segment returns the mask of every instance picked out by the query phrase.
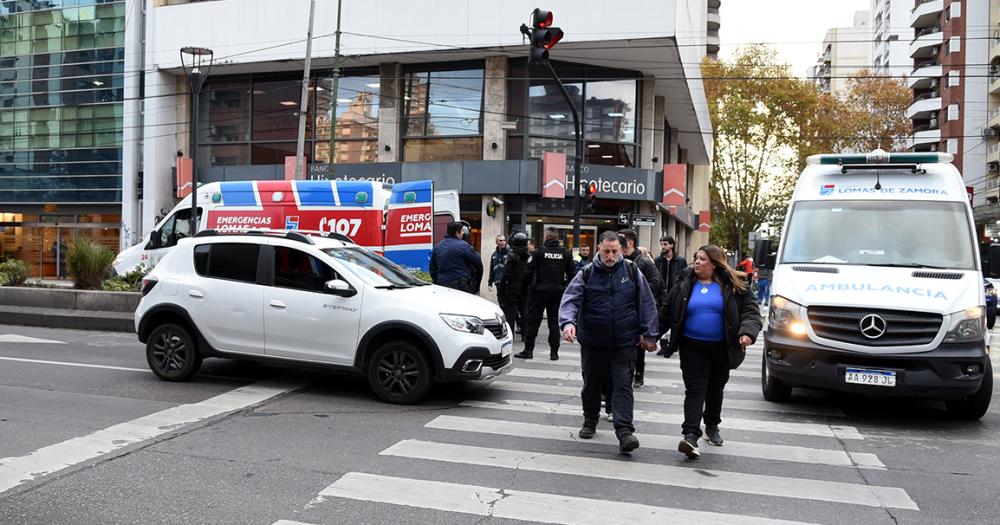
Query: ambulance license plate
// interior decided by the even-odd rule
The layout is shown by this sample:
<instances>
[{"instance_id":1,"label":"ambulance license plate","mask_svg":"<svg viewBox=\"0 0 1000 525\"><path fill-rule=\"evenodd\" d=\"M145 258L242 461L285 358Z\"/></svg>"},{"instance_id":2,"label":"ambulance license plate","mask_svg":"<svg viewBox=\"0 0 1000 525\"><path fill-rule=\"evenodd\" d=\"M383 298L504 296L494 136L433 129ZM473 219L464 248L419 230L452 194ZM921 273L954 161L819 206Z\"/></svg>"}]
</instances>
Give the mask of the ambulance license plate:
<instances>
[{"instance_id":1,"label":"ambulance license plate","mask_svg":"<svg viewBox=\"0 0 1000 525\"><path fill-rule=\"evenodd\" d=\"M511 354L513 346L513 341L505 343L502 346L501 353L501 357L505 357Z\"/></svg>"},{"instance_id":2,"label":"ambulance license plate","mask_svg":"<svg viewBox=\"0 0 1000 525\"><path fill-rule=\"evenodd\" d=\"M847 383L877 386L892 387L896 386L896 372L892 371L852 368L846 368L845 379Z\"/></svg>"}]
</instances>

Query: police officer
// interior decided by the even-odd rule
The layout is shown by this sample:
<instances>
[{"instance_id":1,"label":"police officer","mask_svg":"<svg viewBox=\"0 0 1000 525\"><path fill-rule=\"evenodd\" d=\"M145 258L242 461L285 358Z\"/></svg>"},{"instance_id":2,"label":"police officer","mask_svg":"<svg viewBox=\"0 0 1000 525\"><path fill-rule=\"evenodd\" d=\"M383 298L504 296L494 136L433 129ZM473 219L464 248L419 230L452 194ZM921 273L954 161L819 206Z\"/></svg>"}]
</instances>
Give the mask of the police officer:
<instances>
[{"instance_id":1,"label":"police officer","mask_svg":"<svg viewBox=\"0 0 1000 525\"><path fill-rule=\"evenodd\" d=\"M576 272L575 263L571 253L560 244L558 231L554 228L550 227L545 229L543 245L528 257L526 278L529 283L526 319L523 332L524 350L514 356L519 358L532 359L535 340L542 318L543 310L546 314L549 331L550 360L558 360L558 351L560 340L558 317L559 305L566 285Z\"/></svg>"},{"instance_id":2,"label":"police officer","mask_svg":"<svg viewBox=\"0 0 1000 525\"><path fill-rule=\"evenodd\" d=\"M508 253L503 269L502 278L498 287L498 291L502 289L503 293L499 298L501 307L511 327L516 331L521 331L525 314L526 283L525 277L529 255L527 249L528 236L524 232L518 231L510 235Z\"/></svg>"},{"instance_id":3,"label":"police officer","mask_svg":"<svg viewBox=\"0 0 1000 525\"><path fill-rule=\"evenodd\" d=\"M483 270L482 260L467 241L469 227L461 222L453 222L448 225L446 237L439 242L432 252L429 268L433 283L458 290L473 294L478 294Z\"/></svg>"}]
</instances>

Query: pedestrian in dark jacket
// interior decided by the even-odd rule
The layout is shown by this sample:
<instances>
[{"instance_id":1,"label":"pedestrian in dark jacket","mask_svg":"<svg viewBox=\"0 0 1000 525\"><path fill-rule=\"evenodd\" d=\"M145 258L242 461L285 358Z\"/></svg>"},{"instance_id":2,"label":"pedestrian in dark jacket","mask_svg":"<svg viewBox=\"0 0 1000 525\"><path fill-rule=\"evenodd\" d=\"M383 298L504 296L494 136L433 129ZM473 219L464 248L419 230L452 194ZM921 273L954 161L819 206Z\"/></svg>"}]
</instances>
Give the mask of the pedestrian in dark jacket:
<instances>
[{"instance_id":1,"label":"pedestrian in dark jacket","mask_svg":"<svg viewBox=\"0 0 1000 525\"><path fill-rule=\"evenodd\" d=\"M666 235L660 239L661 250L660 254L654 261L664 283L664 298L668 295L672 287L677 281L683 270L687 268L687 261L676 253L676 242L672 236ZM660 310L660 327L661 338L665 337L669 328L666 317L663 309ZM656 355L666 356L667 352L666 344L661 343L661 348Z\"/></svg>"},{"instance_id":2,"label":"pedestrian in dark jacket","mask_svg":"<svg viewBox=\"0 0 1000 525\"><path fill-rule=\"evenodd\" d=\"M492 288L495 283L498 287L497 294L499 298L502 294L501 285L503 274L503 268L509 253L506 236L501 234L496 236L495 240L496 244L496 248L491 257L488 278L488 287Z\"/></svg>"},{"instance_id":3,"label":"pedestrian in dark jacket","mask_svg":"<svg viewBox=\"0 0 1000 525\"><path fill-rule=\"evenodd\" d=\"M500 304L509 324L517 332L521 332L525 316L526 284L525 277L527 270L527 262L529 257L527 249L527 235L523 232L517 231L510 236L510 252L506 259L503 271L503 277L501 283L505 293L500 298Z\"/></svg>"},{"instance_id":4,"label":"pedestrian in dark jacket","mask_svg":"<svg viewBox=\"0 0 1000 525\"><path fill-rule=\"evenodd\" d=\"M591 249L590 245L582 245L579 250L578 254L575 258L575 269L577 273L590 263L592 259L591 254Z\"/></svg>"},{"instance_id":5,"label":"pedestrian in dark jacket","mask_svg":"<svg viewBox=\"0 0 1000 525\"><path fill-rule=\"evenodd\" d=\"M619 238L615 232L608 231L601 235L597 254L589 268L576 274L564 293L559 310L559 322L564 340L572 342L579 338L583 381L582 400L584 421L578 437L588 440L594 436L600 413L601 388L610 371L613 387L612 403L613 421L621 452L630 452L639 446L632 420L634 403L632 388L632 372L637 352L654 350L658 335L655 299L642 273L635 268L633 263L622 256Z\"/></svg>"},{"instance_id":6,"label":"pedestrian in dark jacket","mask_svg":"<svg viewBox=\"0 0 1000 525\"><path fill-rule=\"evenodd\" d=\"M429 268L433 283L458 290L473 294L478 294L483 271L483 264L479 256L465 239L468 233L468 227L460 222L453 222L448 225L446 237L433 249Z\"/></svg>"},{"instance_id":7,"label":"pedestrian in dark jacket","mask_svg":"<svg viewBox=\"0 0 1000 525\"><path fill-rule=\"evenodd\" d=\"M730 369L735 368L743 361L747 346L753 344L762 327L762 321L756 299L749 290L746 274L733 270L727 263L722 249L712 244L698 249L692 269L685 270L669 294L667 306L671 331L668 354L680 349L680 362L685 386L684 421L682 427L683 439L678 446L679 451L691 458L699 458L698 439L702 436L701 423L704 419L706 439L713 445L722 446L723 442L719 431L724 388L729 379Z\"/></svg>"},{"instance_id":8,"label":"pedestrian in dark jacket","mask_svg":"<svg viewBox=\"0 0 1000 525\"><path fill-rule=\"evenodd\" d=\"M665 301L663 282L653 260L643 255L637 247L638 235L634 230L624 229L617 232L622 239L622 246L624 257L634 262L645 278L656 302L658 310ZM645 352L638 352L636 361L633 388L642 388L644 384Z\"/></svg>"},{"instance_id":9,"label":"pedestrian in dark jacket","mask_svg":"<svg viewBox=\"0 0 1000 525\"><path fill-rule=\"evenodd\" d=\"M524 349L514 357L525 359L533 359L534 342L545 312L549 330L548 339L551 360L558 360L558 352L560 341L558 314L561 299L566 285L575 273L575 265L571 253L561 245L557 228L545 228L543 245L529 255L525 279L528 283L528 294L523 336Z\"/></svg>"}]
</instances>

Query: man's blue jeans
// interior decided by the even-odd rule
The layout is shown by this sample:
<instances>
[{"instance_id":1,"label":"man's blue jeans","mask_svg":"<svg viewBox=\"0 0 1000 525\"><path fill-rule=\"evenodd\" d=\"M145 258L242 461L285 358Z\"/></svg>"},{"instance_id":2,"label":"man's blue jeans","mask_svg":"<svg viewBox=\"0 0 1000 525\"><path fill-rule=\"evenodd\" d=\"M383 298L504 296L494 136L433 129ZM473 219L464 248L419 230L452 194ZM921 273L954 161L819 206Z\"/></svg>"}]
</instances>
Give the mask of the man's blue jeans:
<instances>
[{"instance_id":1,"label":"man's blue jeans","mask_svg":"<svg viewBox=\"0 0 1000 525\"><path fill-rule=\"evenodd\" d=\"M612 393L610 401L613 415L613 426L618 437L635 432L632 420L634 403L632 385L637 347L614 349L583 347L581 349L581 360L584 385L581 394L585 422L596 424L600 415L602 386L610 374L612 386Z\"/></svg>"},{"instance_id":2,"label":"man's blue jeans","mask_svg":"<svg viewBox=\"0 0 1000 525\"><path fill-rule=\"evenodd\" d=\"M758 279L758 293L757 295L758 303L765 306L768 302L769 294L769 280L765 278Z\"/></svg>"}]
</instances>

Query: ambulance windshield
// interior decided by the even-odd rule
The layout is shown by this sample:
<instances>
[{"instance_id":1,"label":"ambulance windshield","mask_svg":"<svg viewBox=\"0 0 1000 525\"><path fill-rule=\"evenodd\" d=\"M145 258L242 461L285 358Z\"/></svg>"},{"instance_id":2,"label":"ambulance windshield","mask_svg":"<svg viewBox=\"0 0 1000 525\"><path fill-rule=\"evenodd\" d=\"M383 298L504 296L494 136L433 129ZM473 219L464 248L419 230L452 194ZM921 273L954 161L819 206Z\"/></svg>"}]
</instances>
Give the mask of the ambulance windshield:
<instances>
[{"instance_id":1,"label":"ambulance windshield","mask_svg":"<svg viewBox=\"0 0 1000 525\"><path fill-rule=\"evenodd\" d=\"M795 203L783 243L782 263L837 264L975 270L976 266L973 238L965 203L932 201L805 201Z\"/></svg>"},{"instance_id":2,"label":"ambulance windshield","mask_svg":"<svg viewBox=\"0 0 1000 525\"><path fill-rule=\"evenodd\" d=\"M408 288L425 284L401 267L379 255L363 248L331 248L323 251L329 255L345 263L349 271L374 287L391 289L396 288Z\"/></svg>"}]
</instances>

